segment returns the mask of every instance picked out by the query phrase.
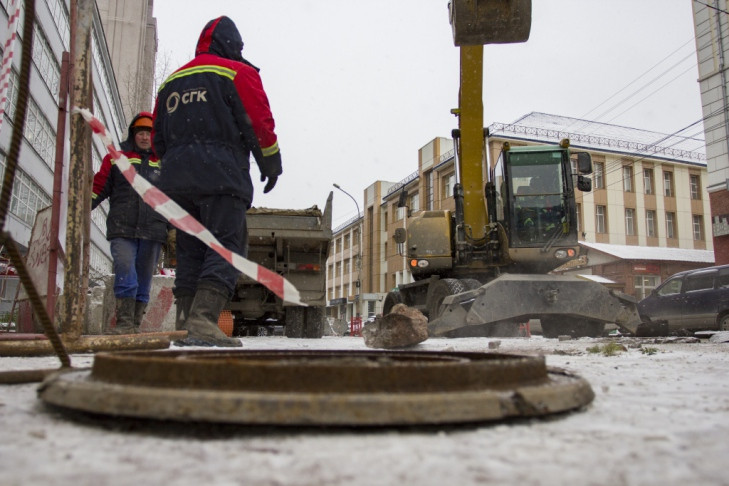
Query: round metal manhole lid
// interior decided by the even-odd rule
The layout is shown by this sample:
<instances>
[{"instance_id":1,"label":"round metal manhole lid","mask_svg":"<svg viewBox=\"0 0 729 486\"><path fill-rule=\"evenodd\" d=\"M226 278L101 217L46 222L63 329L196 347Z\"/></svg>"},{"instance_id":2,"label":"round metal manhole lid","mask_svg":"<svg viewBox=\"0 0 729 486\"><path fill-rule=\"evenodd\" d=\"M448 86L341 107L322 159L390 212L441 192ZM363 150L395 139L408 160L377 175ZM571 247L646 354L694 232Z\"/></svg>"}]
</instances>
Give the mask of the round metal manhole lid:
<instances>
[{"instance_id":1,"label":"round metal manhole lid","mask_svg":"<svg viewBox=\"0 0 729 486\"><path fill-rule=\"evenodd\" d=\"M566 372L547 368L543 358L490 353L450 352L376 351L205 351L102 352L96 355L92 369L59 373L47 379L39 388L39 397L48 404L86 412L151 419L251 424L305 425L360 425L364 426L465 423L544 415L572 410L589 404L595 396L585 379Z\"/></svg>"}]
</instances>

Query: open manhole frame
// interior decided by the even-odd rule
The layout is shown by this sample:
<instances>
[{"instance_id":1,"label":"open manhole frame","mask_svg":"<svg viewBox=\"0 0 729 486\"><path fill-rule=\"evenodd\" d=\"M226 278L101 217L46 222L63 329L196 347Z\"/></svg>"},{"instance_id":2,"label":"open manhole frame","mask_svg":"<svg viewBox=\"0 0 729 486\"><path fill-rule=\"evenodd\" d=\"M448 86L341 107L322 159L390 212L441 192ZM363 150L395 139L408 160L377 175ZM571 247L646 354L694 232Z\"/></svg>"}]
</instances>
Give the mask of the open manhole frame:
<instances>
[{"instance_id":1,"label":"open manhole frame","mask_svg":"<svg viewBox=\"0 0 729 486\"><path fill-rule=\"evenodd\" d=\"M405 351L266 351L260 350L210 351L187 350L97 353L92 369L60 372L47 378L38 390L39 398L48 404L78 411L116 416L162 420L268 425L382 426L468 423L547 415L581 408L593 400L594 394L588 382L575 374L546 367L545 358L494 353Z\"/></svg>"}]
</instances>

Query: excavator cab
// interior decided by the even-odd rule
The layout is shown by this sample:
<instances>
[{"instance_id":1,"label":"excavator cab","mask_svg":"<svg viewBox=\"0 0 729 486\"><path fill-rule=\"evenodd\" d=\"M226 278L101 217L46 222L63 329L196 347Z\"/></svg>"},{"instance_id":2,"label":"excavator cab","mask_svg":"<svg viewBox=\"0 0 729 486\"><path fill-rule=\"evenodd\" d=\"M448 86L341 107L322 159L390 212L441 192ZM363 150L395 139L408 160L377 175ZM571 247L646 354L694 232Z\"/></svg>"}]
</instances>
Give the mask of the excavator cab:
<instances>
[{"instance_id":1,"label":"excavator cab","mask_svg":"<svg viewBox=\"0 0 729 486\"><path fill-rule=\"evenodd\" d=\"M491 179L494 189L494 200L489 202L496 207L495 220L506 230L510 256L522 273L542 273L550 270L577 256L579 252L573 178L572 167L568 140L563 140L559 146L542 145L538 146L511 147L506 143L492 172ZM590 171L591 163L583 158L576 168L579 171Z\"/></svg>"}]
</instances>

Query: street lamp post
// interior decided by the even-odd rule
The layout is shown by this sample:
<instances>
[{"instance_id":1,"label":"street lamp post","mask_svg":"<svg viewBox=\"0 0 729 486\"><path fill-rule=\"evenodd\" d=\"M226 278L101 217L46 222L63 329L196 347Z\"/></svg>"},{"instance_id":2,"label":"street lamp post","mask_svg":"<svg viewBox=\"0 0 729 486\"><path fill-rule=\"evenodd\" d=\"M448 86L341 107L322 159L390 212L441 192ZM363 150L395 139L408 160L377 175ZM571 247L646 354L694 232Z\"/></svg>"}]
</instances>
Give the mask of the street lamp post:
<instances>
[{"instance_id":1,"label":"street lamp post","mask_svg":"<svg viewBox=\"0 0 729 486\"><path fill-rule=\"evenodd\" d=\"M357 215L359 220L358 231L359 233L358 250L356 266L357 270L357 279L356 283L357 293L355 297L355 301L357 306L357 314L361 314L360 302L361 286L362 256L362 217L358 203L356 199L352 195L334 182L333 186L348 196L354 202L357 209Z\"/></svg>"}]
</instances>

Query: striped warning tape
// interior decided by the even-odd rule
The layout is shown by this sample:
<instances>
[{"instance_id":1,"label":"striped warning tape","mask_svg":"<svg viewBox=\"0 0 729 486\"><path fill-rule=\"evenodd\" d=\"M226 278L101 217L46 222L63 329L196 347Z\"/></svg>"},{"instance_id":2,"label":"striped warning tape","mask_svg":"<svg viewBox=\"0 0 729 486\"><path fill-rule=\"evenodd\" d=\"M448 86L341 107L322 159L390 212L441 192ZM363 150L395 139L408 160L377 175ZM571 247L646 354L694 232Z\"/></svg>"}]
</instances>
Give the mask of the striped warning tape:
<instances>
[{"instance_id":1,"label":"striped warning tape","mask_svg":"<svg viewBox=\"0 0 729 486\"><path fill-rule=\"evenodd\" d=\"M111 139L108 135L105 127L89 110L75 107L73 113L81 115L103 142L109 153L114 159L117 166L123 175L145 202L162 215L175 227L199 239L248 277L255 280L265 286L286 302L298 305L307 305L301 302L298 290L287 280L280 275L265 268L223 247L210 231L161 191L137 173L124 154L115 148Z\"/></svg>"},{"instance_id":2,"label":"striped warning tape","mask_svg":"<svg viewBox=\"0 0 729 486\"><path fill-rule=\"evenodd\" d=\"M20 15L20 9L17 4L17 0L11 0L8 9L8 37L3 46L2 61L0 68L0 128L2 124L8 100L7 95L9 88L9 84L12 66L12 60L15 48L17 35L17 26Z\"/></svg>"}]
</instances>

